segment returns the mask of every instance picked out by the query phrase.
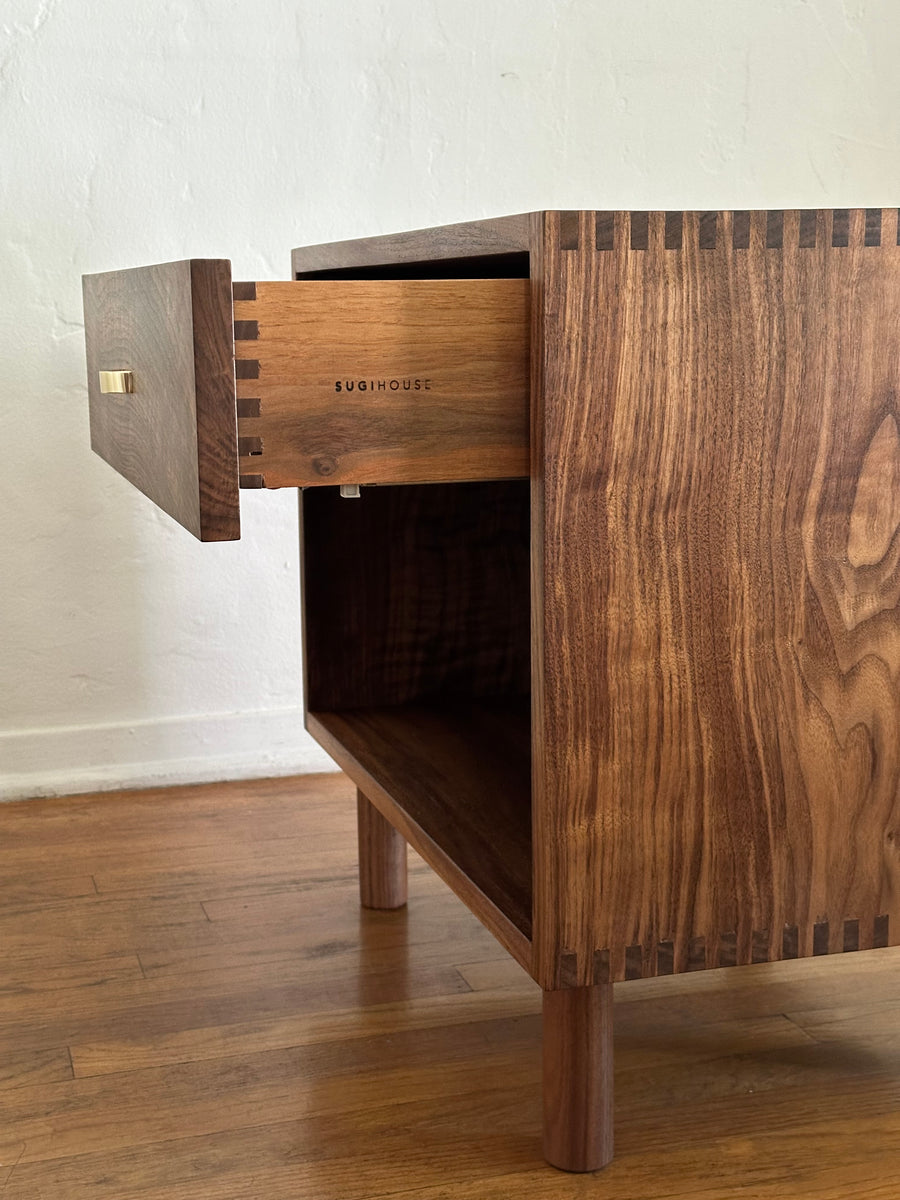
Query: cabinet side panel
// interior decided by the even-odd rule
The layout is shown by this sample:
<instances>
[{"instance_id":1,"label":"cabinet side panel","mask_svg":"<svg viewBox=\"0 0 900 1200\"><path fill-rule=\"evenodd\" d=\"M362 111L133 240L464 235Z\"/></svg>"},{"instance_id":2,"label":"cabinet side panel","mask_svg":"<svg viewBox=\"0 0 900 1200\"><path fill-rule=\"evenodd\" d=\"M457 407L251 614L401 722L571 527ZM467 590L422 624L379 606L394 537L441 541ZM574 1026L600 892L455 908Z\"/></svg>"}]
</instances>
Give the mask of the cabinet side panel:
<instances>
[{"instance_id":1,"label":"cabinet side panel","mask_svg":"<svg viewBox=\"0 0 900 1200\"><path fill-rule=\"evenodd\" d=\"M521 279L273 282L255 284L255 299L235 302L240 333L248 329L255 336L235 341L243 472L258 474L266 487L459 481L522 477L528 474L528 280Z\"/></svg>"},{"instance_id":2,"label":"cabinet side panel","mask_svg":"<svg viewBox=\"0 0 900 1200\"><path fill-rule=\"evenodd\" d=\"M543 440L537 474L543 620L535 664L543 700L537 720L534 798L537 974L548 987L862 948L900 940L898 835L900 764L900 441L898 403L900 268L895 211L884 211L877 245L864 210L846 213L586 214L545 217L543 258L543 365L535 399Z\"/></svg>"}]
</instances>

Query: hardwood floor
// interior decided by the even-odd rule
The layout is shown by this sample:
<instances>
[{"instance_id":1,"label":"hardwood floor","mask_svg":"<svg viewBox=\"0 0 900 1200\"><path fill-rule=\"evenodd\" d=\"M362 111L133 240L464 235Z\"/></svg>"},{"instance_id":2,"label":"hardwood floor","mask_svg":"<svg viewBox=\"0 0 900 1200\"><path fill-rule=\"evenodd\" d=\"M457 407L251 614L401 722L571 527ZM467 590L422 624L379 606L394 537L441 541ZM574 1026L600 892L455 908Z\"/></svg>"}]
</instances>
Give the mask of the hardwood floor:
<instances>
[{"instance_id":1,"label":"hardwood floor","mask_svg":"<svg viewBox=\"0 0 900 1200\"><path fill-rule=\"evenodd\" d=\"M541 1161L540 991L425 866L411 858L409 908L391 913L359 909L356 870L356 791L342 775L63 798L0 806L0 1199L9 1200L351 1200L388 1195L417 1200L758 1198L895 1200L900 1190L900 951L887 950L616 985L616 1159L605 1172L585 1177L562 1175Z\"/></svg>"}]
</instances>

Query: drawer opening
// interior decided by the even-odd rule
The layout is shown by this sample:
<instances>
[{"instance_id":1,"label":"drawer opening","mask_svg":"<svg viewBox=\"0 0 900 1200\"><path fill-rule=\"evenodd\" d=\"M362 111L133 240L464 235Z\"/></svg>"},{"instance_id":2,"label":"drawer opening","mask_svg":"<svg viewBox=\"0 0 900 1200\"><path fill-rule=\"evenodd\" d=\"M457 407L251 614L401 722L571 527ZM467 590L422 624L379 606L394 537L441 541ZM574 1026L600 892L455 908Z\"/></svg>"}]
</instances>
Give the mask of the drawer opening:
<instances>
[{"instance_id":1,"label":"drawer opening","mask_svg":"<svg viewBox=\"0 0 900 1200\"><path fill-rule=\"evenodd\" d=\"M342 500L336 487L309 489L301 496L308 725L363 791L372 784L422 832L423 844L411 843L428 859L432 843L453 867L433 863L452 886L475 887L488 901L486 923L510 926L520 940L531 938L530 500L528 479L363 488L360 500Z\"/></svg>"},{"instance_id":2,"label":"drawer opening","mask_svg":"<svg viewBox=\"0 0 900 1200\"><path fill-rule=\"evenodd\" d=\"M341 279L372 280L500 278L530 278L530 255L526 250L509 253L437 260L325 269L312 271L297 271L294 275L295 280L337 280Z\"/></svg>"}]
</instances>

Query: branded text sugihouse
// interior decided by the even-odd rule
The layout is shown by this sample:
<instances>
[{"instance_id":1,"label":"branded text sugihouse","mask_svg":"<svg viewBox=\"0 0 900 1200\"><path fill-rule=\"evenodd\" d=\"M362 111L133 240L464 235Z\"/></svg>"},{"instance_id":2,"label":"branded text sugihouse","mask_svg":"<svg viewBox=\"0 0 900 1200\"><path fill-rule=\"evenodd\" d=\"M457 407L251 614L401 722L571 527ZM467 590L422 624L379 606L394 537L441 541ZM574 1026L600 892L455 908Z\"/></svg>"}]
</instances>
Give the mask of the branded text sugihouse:
<instances>
[{"instance_id":1,"label":"branded text sugihouse","mask_svg":"<svg viewBox=\"0 0 900 1200\"><path fill-rule=\"evenodd\" d=\"M429 391L432 387L432 380L428 378L390 378L388 379L336 380L334 387L335 393L359 391Z\"/></svg>"}]
</instances>

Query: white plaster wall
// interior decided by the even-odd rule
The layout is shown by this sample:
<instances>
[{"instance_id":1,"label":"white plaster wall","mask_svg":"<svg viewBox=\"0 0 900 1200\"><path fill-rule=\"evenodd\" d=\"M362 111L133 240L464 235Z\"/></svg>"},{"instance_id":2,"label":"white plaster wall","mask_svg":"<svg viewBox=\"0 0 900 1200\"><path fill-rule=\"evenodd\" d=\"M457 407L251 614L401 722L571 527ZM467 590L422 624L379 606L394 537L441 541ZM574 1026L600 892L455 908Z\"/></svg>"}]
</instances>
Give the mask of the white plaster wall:
<instances>
[{"instance_id":1,"label":"white plaster wall","mask_svg":"<svg viewBox=\"0 0 900 1200\"><path fill-rule=\"evenodd\" d=\"M89 452L79 274L190 256L232 257L236 278L285 278L293 245L545 207L661 208L883 206L900 203L900 5L894 0L363 0L148 1L138 6L103 0L3 0L0 19L0 392L4 462L0 480L0 797L320 768L329 762L301 731L295 503L293 493L243 493L244 536L239 543L201 546Z\"/></svg>"}]
</instances>

